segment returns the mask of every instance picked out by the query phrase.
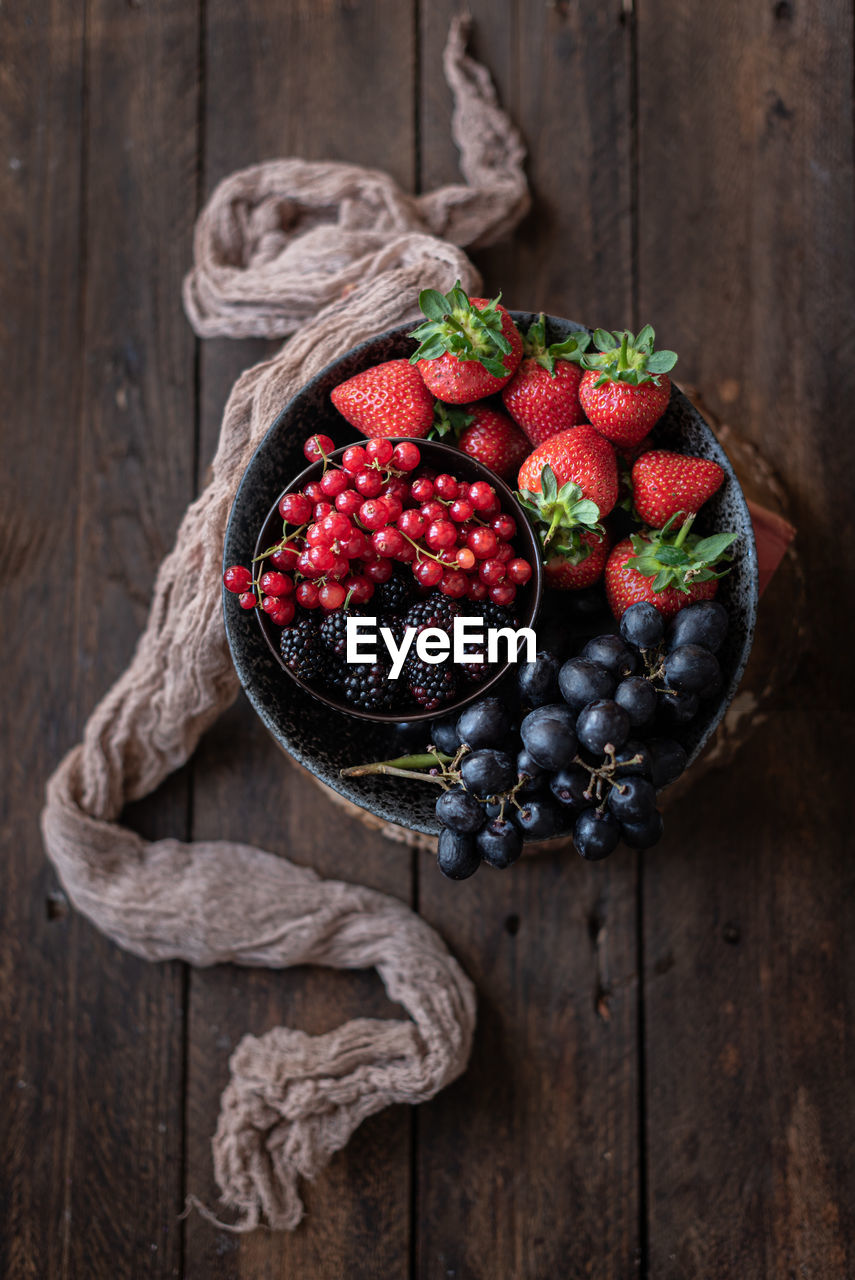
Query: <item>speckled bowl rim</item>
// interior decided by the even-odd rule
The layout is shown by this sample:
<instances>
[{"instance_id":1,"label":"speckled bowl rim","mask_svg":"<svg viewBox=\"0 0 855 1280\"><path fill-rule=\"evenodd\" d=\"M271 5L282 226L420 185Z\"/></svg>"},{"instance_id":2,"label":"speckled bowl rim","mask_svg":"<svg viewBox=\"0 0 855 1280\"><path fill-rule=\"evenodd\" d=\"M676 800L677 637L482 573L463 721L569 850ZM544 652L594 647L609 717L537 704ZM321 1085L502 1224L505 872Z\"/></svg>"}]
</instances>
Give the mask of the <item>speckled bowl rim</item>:
<instances>
[{"instance_id":1,"label":"speckled bowl rim","mask_svg":"<svg viewBox=\"0 0 855 1280\"><path fill-rule=\"evenodd\" d=\"M751 518L746 499L729 458L707 422L675 383L666 418L675 405L695 423L706 437L707 453L721 466L732 487L731 495L741 514L742 554L750 590L741 603L742 642L730 678L721 693L718 709L689 753L689 766L695 760L710 740L734 698L749 659L754 634L759 596L759 580L756 546ZM436 821L404 821L401 812L400 795L393 791L365 795L358 790L358 785L320 768L314 756L284 737L278 725L254 690L251 670L236 650L231 630L232 620L226 605L228 594L223 587L222 595L227 642L241 686L265 727L281 748L322 782L359 808L363 808L381 820L428 835L435 835L439 829ZM236 491L226 528L224 543L223 568L234 561L236 555L230 550L234 537L237 512L253 479L254 464L265 452L286 417L342 364L354 365L376 348L407 336L412 326L404 324L395 326L356 345L314 375L282 408L253 452ZM570 331L586 330L586 326L562 317L546 315L547 326L556 325ZM511 315L518 327L525 330L537 319L538 313L511 310Z\"/></svg>"}]
</instances>

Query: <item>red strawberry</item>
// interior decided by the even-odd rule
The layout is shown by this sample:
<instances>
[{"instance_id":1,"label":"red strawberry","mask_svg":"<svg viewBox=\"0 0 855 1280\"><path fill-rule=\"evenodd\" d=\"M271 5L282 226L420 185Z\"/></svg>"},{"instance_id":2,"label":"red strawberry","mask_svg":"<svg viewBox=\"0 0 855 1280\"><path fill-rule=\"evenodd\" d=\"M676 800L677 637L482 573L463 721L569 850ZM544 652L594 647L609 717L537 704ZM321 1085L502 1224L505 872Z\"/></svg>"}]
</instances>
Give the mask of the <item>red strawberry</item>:
<instances>
[{"instance_id":1,"label":"red strawberry","mask_svg":"<svg viewBox=\"0 0 855 1280\"><path fill-rule=\"evenodd\" d=\"M590 335L583 330L574 333L563 342L546 345L545 318L542 312L540 317L529 329L524 341L524 357L515 375L502 392L502 398L509 413L523 429L533 444L538 445L553 435L581 423L585 418L578 398L578 393L583 373L577 362L590 343Z\"/></svg>"},{"instance_id":2,"label":"red strawberry","mask_svg":"<svg viewBox=\"0 0 855 1280\"><path fill-rule=\"evenodd\" d=\"M581 490L581 496L595 504L598 510L595 520L604 519L614 507L618 496L617 466L613 448L593 427L583 424L551 437L532 452L523 464L518 475L518 487L534 495L541 491L541 474L545 466L551 468L559 489L571 482Z\"/></svg>"},{"instance_id":3,"label":"red strawberry","mask_svg":"<svg viewBox=\"0 0 855 1280\"><path fill-rule=\"evenodd\" d=\"M724 478L723 469L714 461L663 450L646 452L633 464L632 473L635 507L641 519L654 528L660 528L675 516L675 526L679 527L690 513L695 513L718 490Z\"/></svg>"},{"instance_id":4,"label":"red strawberry","mask_svg":"<svg viewBox=\"0 0 855 1280\"><path fill-rule=\"evenodd\" d=\"M628 607L641 601L653 604L665 618L672 617L688 604L712 598L718 590L718 579L728 572L726 568L716 572L716 567L730 559L729 548L738 535L731 532L717 534L704 538L689 533L694 517L690 516L681 528L675 529L672 521L660 531L632 535L616 545L609 556L605 571L605 584L609 604L615 617L619 619Z\"/></svg>"},{"instance_id":5,"label":"red strawberry","mask_svg":"<svg viewBox=\"0 0 855 1280\"><path fill-rule=\"evenodd\" d=\"M512 479L530 452L530 444L526 436L506 414L485 404L468 405L465 412L470 420L459 435L458 446L462 452L475 459L491 469L504 479Z\"/></svg>"},{"instance_id":6,"label":"red strawberry","mask_svg":"<svg viewBox=\"0 0 855 1280\"><path fill-rule=\"evenodd\" d=\"M336 408L348 422L367 437L392 436L425 437L433 424L434 400L416 369L405 359L395 359L369 368L336 386L331 393L331 399Z\"/></svg>"},{"instance_id":7,"label":"red strawberry","mask_svg":"<svg viewBox=\"0 0 855 1280\"><path fill-rule=\"evenodd\" d=\"M501 389L515 373L522 357L522 338L507 311L499 305L500 295L494 299L468 298L458 280L448 297L430 288L419 293L419 306L428 319L410 334L421 344L409 361L416 365L426 385L437 398L447 403L462 404L482 399Z\"/></svg>"},{"instance_id":8,"label":"red strawberry","mask_svg":"<svg viewBox=\"0 0 855 1280\"><path fill-rule=\"evenodd\" d=\"M610 332L595 330L594 342L599 354L585 354L580 361L586 370L579 391L580 402L590 422L607 438L619 446L631 446L639 442L661 417L670 399L671 384L667 374L675 365L678 356L672 351L654 351L654 330L647 324L637 338L628 331Z\"/></svg>"},{"instance_id":9,"label":"red strawberry","mask_svg":"<svg viewBox=\"0 0 855 1280\"><path fill-rule=\"evenodd\" d=\"M576 590L591 586L601 578L609 553L609 539L591 532L580 534L578 549L566 554L556 550L547 555L544 565L545 578L549 587L560 590Z\"/></svg>"}]
</instances>

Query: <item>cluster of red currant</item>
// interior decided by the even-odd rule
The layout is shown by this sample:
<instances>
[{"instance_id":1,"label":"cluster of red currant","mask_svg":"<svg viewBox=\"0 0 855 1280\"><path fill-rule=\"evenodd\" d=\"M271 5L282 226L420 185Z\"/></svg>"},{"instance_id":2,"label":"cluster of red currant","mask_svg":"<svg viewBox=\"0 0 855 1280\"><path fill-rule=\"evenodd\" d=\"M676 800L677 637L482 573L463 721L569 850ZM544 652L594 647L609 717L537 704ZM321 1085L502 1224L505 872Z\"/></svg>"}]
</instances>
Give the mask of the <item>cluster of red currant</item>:
<instances>
[{"instance_id":1,"label":"cluster of red currant","mask_svg":"<svg viewBox=\"0 0 855 1280\"><path fill-rule=\"evenodd\" d=\"M297 606L332 611L349 602L364 604L372 597L376 585L392 577L395 562L408 563L419 585L455 599L489 600L506 607L514 601L518 587L531 579L532 566L514 552L512 541L518 530L513 516L502 512L496 490L483 480L470 484L453 476L422 469L420 449L409 440L393 445L388 438L374 438L344 449L339 466L332 462L333 440L317 434L306 441L302 450L309 461L324 460L324 474L300 491L285 494L278 505L283 521L283 539L256 559L274 566L255 578L247 567L236 565L225 569L225 588L239 595L242 608L251 609L258 603L276 625L286 626L293 620Z\"/></svg>"}]
</instances>

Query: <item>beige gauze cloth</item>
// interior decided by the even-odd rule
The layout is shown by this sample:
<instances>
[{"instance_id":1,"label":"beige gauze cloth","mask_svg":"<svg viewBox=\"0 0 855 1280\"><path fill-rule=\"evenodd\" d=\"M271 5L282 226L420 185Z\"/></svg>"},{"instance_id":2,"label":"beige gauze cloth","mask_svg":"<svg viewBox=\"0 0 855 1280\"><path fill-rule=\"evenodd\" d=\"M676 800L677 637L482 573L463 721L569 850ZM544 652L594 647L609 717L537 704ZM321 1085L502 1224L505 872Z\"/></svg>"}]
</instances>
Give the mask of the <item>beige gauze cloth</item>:
<instances>
[{"instance_id":1,"label":"beige gauze cloth","mask_svg":"<svg viewBox=\"0 0 855 1280\"><path fill-rule=\"evenodd\" d=\"M364 1118L393 1103L425 1101L458 1076L468 1063L475 1021L474 988L437 934L401 901L363 887L319 878L313 871L256 848L228 842L146 841L117 823L125 804L148 794L191 756L201 736L239 692L227 647L221 611L221 559L226 522L236 487L252 452L288 399L328 362L362 340L412 318L419 288L449 289L458 276L469 292L480 288L479 276L459 246L484 245L507 234L529 208L521 141L499 106L486 71L465 55L465 24L457 19L450 31L443 65L455 99L453 129L465 182L412 198L383 173L344 164L286 160L253 166L218 186L195 227L194 268L185 282L185 308L198 335L293 336L277 355L242 375L228 399L209 485L184 516L174 547L159 569L149 618L130 665L91 715L82 742L67 755L49 782L42 826L46 849L73 904L117 944L149 960L179 959L200 966L226 962L280 968L306 964L377 969L390 998L403 1006L411 1020L357 1019L321 1037L279 1027L260 1037L245 1036L233 1054L212 1148L222 1203L237 1213L235 1229L250 1230L264 1219L273 1228L294 1229L303 1215L297 1176L315 1177Z\"/></svg>"}]
</instances>

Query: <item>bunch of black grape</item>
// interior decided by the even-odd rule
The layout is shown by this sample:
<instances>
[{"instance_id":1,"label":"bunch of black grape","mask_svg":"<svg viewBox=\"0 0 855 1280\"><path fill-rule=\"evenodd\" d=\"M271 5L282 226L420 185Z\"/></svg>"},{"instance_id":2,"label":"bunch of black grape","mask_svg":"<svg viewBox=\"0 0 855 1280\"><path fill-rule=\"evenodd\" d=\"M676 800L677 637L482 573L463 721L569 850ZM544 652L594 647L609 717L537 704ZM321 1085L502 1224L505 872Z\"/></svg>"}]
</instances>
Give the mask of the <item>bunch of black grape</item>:
<instances>
[{"instance_id":1,"label":"bunch of black grape","mask_svg":"<svg viewBox=\"0 0 855 1280\"><path fill-rule=\"evenodd\" d=\"M546 649L518 671L519 696L526 711L515 733L510 709L498 698L488 698L468 708L457 720L438 721L431 727L434 746L453 757L447 788L435 807L441 826L438 858L440 869L453 880L467 878L484 862L497 868L509 867L520 855L524 840L540 840L564 833L572 823L574 844L583 858L596 861L609 855L622 839L631 848L648 849L661 838L663 826L656 793L682 774L688 754L674 735L693 722L703 702L721 692L721 674L716 654L727 632L727 612L718 602L710 601L687 606L667 627L657 609L643 602L632 606L620 619L620 632L590 639L579 655L563 663Z\"/></svg>"}]
</instances>

